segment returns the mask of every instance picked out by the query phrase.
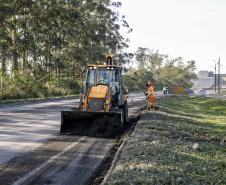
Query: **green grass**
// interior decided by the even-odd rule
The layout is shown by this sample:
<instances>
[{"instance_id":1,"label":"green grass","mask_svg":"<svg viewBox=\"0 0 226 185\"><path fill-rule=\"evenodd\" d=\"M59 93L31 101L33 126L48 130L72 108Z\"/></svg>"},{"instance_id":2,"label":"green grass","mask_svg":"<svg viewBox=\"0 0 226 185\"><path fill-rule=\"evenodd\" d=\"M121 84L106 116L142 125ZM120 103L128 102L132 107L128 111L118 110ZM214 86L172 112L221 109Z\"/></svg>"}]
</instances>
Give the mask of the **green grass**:
<instances>
[{"instance_id":1,"label":"green grass","mask_svg":"<svg viewBox=\"0 0 226 185\"><path fill-rule=\"evenodd\" d=\"M160 109L143 113L140 120L137 125L133 134L129 139L122 152L121 157L116 166L112 175L112 178L109 184L162 184L226 184L226 100L206 98L195 96L185 96L183 101L180 96L177 97L169 97L161 99L156 102ZM198 148L193 148L195 144L198 144Z\"/></svg>"},{"instance_id":2,"label":"green grass","mask_svg":"<svg viewBox=\"0 0 226 185\"><path fill-rule=\"evenodd\" d=\"M222 89L220 90L220 94L224 94L222 95L226 94L226 90ZM213 94L218 94L218 90L217 88L215 93L214 91Z\"/></svg>"}]
</instances>

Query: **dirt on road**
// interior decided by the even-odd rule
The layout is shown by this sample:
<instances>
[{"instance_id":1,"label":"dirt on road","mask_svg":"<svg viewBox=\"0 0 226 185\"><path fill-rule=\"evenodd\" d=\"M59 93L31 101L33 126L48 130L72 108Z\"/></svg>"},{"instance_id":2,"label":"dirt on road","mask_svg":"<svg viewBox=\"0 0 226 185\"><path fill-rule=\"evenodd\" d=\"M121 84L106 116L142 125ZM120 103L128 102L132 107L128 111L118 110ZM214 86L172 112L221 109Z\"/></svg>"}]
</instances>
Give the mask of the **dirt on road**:
<instances>
[{"instance_id":1,"label":"dirt on road","mask_svg":"<svg viewBox=\"0 0 226 185\"><path fill-rule=\"evenodd\" d=\"M0 184L69 184L85 184L97 169L100 165L107 154L110 148L114 145L115 141L114 139L105 139L94 137L67 135L58 135L53 137L44 143L43 146L33 151L14 158L0 167Z\"/></svg>"},{"instance_id":2,"label":"dirt on road","mask_svg":"<svg viewBox=\"0 0 226 185\"><path fill-rule=\"evenodd\" d=\"M118 116L109 116L105 115L94 119L85 118L72 120L68 121L64 121L64 127L66 127L68 128L61 132L64 134L81 135L83 135L95 137L109 138L113 138L121 134L122 130L121 126L121 122Z\"/></svg>"}]
</instances>

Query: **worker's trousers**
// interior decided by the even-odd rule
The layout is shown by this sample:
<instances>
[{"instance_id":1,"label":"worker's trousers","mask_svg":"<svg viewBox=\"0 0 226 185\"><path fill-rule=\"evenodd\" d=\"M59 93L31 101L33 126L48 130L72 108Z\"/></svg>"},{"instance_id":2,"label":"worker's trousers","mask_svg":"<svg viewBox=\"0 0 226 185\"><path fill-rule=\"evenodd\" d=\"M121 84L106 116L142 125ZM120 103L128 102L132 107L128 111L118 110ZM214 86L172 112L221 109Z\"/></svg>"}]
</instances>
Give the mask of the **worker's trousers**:
<instances>
[{"instance_id":1,"label":"worker's trousers","mask_svg":"<svg viewBox=\"0 0 226 185\"><path fill-rule=\"evenodd\" d=\"M148 100L148 104L147 108L149 108L154 107L155 97L149 97Z\"/></svg>"}]
</instances>

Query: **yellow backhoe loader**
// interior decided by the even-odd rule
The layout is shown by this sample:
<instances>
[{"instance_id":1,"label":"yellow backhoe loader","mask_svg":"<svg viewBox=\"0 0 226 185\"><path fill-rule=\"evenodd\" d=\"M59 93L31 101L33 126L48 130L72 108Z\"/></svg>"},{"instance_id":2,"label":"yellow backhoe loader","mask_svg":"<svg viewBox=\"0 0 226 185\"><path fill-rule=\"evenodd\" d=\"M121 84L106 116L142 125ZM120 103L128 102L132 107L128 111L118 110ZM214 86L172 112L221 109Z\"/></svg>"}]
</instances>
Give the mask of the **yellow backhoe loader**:
<instances>
[{"instance_id":1,"label":"yellow backhoe loader","mask_svg":"<svg viewBox=\"0 0 226 185\"><path fill-rule=\"evenodd\" d=\"M87 73L86 80L87 81L83 81L83 93L80 94L80 102L78 108L72 108L72 110L61 110L61 133L67 133L83 135L100 136L113 136L119 133L123 126L125 122L128 122L128 105L127 101L128 95L128 90L123 89L122 78L122 69L118 66L112 64L112 55L108 54L106 57L106 65L101 65L98 61L96 65L87 65L87 68L82 71Z\"/></svg>"}]
</instances>

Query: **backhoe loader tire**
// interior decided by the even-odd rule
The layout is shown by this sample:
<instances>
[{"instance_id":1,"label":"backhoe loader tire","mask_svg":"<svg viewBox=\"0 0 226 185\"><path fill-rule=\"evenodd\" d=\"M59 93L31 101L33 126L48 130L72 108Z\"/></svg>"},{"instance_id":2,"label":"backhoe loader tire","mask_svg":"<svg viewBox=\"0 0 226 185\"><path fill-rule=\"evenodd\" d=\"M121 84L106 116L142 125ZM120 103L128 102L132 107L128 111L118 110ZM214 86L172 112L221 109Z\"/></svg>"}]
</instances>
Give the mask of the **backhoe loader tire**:
<instances>
[{"instance_id":1,"label":"backhoe loader tire","mask_svg":"<svg viewBox=\"0 0 226 185\"><path fill-rule=\"evenodd\" d=\"M81 106L83 102L84 96L83 92L82 94L81 92L79 96L80 101L79 106L79 110L82 110L82 107Z\"/></svg>"},{"instance_id":2,"label":"backhoe loader tire","mask_svg":"<svg viewBox=\"0 0 226 185\"><path fill-rule=\"evenodd\" d=\"M125 124L129 121L128 116L128 103L126 99L123 106L122 104L121 110L122 108L122 112L123 116L122 114L123 119L122 128L124 123Z\"/></svg>"}]
</instances>

